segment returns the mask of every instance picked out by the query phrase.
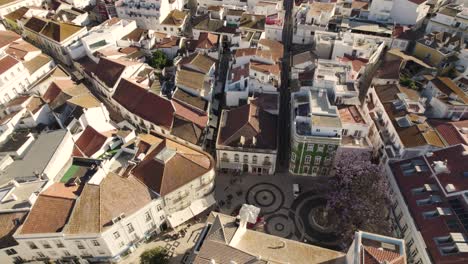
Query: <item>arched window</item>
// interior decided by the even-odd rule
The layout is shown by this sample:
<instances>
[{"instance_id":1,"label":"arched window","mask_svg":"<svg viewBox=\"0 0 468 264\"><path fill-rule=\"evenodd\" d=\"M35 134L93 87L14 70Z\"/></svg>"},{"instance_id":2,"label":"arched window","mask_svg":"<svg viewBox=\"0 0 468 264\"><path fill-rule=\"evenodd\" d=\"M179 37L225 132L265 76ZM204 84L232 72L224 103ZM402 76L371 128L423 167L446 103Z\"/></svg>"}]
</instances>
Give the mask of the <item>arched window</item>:
<instances>
[{"instance_id":1,"label":"arched window","mask_svg":"<svg viewBox=\"0 0 468 264\"><path fill-rule=\"evenodd\" d=\"M234 155L234 160L235 162L239 162L239 155L237 154Z\"/></svg>"},{"instance_id":2,"label":"arched window","mask_svg":"<svg viewBox=\"0 0 468 264\"><path fill-rule=\"evenodd\" d=\"M264 161L265 164L269 164L270 162L270 157L269 156L265 156Z\"/></svg>"},{"instance_id":3,"label":"arched window","mask_svg":"<svg viewBox=\"0 0 468 264\"><path fill-rule=\"evenodd\" d=\"M252 162L253 164L257 164L257 157L255 154L252 158Z\"/></svg>"},{"instance_id":4,"label":"arched window","mask_svg":"<svg viewBox=\"0 0 468 264\"><path fill-rule=\"evenodd\" d=\"M243 163L248 163L248 155L243 155Z\"/></svg>"}]
</instances>

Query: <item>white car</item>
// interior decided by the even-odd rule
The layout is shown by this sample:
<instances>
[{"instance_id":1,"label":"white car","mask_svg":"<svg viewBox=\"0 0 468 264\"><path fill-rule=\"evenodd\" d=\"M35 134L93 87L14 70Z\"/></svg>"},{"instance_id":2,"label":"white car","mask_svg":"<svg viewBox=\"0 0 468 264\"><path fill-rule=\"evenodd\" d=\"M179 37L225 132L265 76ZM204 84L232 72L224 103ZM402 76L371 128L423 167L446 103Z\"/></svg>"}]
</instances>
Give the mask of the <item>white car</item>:
<instances>
[{"instance_id":1,"label":"white car","mask_svg":"<svg viewBox=\"0 0 468 264\"><path fill-rule=\"evenodd\" d=\"M299 184L293 184L293 192L294 198L297 198L299 196L300 192L300 188Z\"/></svg>"}]
</instances>

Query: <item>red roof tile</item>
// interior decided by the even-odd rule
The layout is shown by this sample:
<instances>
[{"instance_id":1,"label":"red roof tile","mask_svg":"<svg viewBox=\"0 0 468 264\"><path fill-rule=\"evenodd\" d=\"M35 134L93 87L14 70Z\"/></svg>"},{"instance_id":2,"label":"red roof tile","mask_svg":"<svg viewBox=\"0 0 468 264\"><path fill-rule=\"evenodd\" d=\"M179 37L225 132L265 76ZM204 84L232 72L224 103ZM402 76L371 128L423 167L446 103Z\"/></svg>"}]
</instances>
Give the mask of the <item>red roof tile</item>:
<instances>
[{"instance_id":1,"label":"red roof tile","mask_svg":"<svg viewBox=\"0 0 468 264\"><path fill-rule=\"evenodd\" d=\"M194 111L187 107L181 104L174 100L172 102L175 108L175 114L188 120L189 120L198 126L202 128L206 128L208 121L208 116L205 114L200 114L200 112Z\"/></svg>"},{"instance_id":2,"label":"red roof tile","mask_svg":"<svg viewBox=\"0 0 468 264\"><path fill-rule=\"evenodd\" d=\"M54 81L49 86L49 87L46 91L42 97L47 103L53 102L61 92L61 90Z\"/></svg>"},{"instance_id":3,"label":"red roof tile","mask_svg":"<svg viewBox=\"0 0 468 264\"><path fill-rule=\"evenodd\" d=\"M430 255L434 263L465 263L468 258L468 253L462 253L446 255L442 255L434 238L447 236L451 233L459 233L468 234L465 226L461 224L461 220L454 211L452 215L443 215L428 219L423 216L424 212L437 210L437 207L444 208L453 208L448 201L454 201L458 199L465 199L456 194L448 198L443 191L448 184L453 184L457 193L468 189L468 182L464 174L468 169L468 157L467 155L468 147L462 144L435 151L431 155L418 157L401 161L391 164L393 174L417 228L424 240L427 247L427 251ZM434 161L447 161L446 166L450 172L436 174L432 172L434 167ZM425 188L425 184L435 185L438 189L427 190L420 193L414 193L414 188ZM434 202L424 205L419 205L417 200L421 200L438 197L442 198L438 202ZM447 221L450 220L454 221L455 226L449 227ZM456 210L465 210L465 214L467 209L459 208ZM416 171L416 166L418 166L420 172Z\"/></svg>"},{"instance_id":4,"label":"red roof tile","mask_svg":"<svg viewBox=\"0 0 468 264\"><path fill-rule=\"evenodd\" d=\"M447 120L437 120L429 120L429 122L433 127L438 132L448 145L468 144L468 136L465 134L463 134L459 131L463 128L468 129L468 120L460 121L455 122Z\"/></svg>"},{"instance_id":5,"label":"red roof tile","mask_svg":"<svg viewBox=\"0 0 468 264\"><path fill-rule=\"evenodd\" d=\"M76 146L80 151L81 149L80 153L84 153L87 157L90 157L102 148L107 139L107 137L101 134L93 128L92 127L88 125L75 143Z\"/></svg>"},{"instance_id":6,"label":"red roof tile","mask_svg":"<svg viewBox=\"0 0 468 264\"><path fill-rule=\"evenodd\" d=\"M363 248L365 261L361 264L370 264L391 263L396 263L392 261L396 261L402 259L404 260L404 256L401 256L399 253L386 250L383 250L375 247L369 246L364 246Z\"/></svg>"},{"instance_id":7,"label":"red roof tile","mask_svg":"<svg viewBox=\"0 0 468 264\"><path fill-rule=\"evenodd\" d=\"M61 231L66 224L73 207L75 200L49 196L39 195L25 222L20 231L21 234L57 233Z\"/></svg>"},{"instance_id":8,"label":"red roof tile","mask_svg":"<svg viewBox=\"0 0 468 264\"><path fill-rule=\"evenodd\" d=\"M8 45L17 40L21 39L21 36L11 31L2 31L4 30L0 31L0 48L2 48Z\"/></svg>"},{"instance_id":9,"label":"red roof tile","mask_svg":"<svg viewBox=\"0 0 468 264\"><path fill-rule=\"evenodd\" d=\"M113 96L116 101L129 111L154 124L167 128L171 128L175 109L172 102L155 94L132 82L125 79L121 79Z\"/></svg>"},{"instance_id":10,"label":"red roof tile","mask_svg":"<svg viewBox=\"0 0 468 264\"><path fill-rule=\"evenodd\" d=\"M208 172L213 166L214 162L210 156L203 152L196 151L171 140L165 139L160 143L133 169L132 174L147 186L161 195L165 195L177 189ZM164 152L166 148L175 151L174 155L164 162L155 158L159 153Z\"/></svg>"},{"instance_id":11,"label":"red roof tile","mask_svg":"<svg viewBox=\"0 0 468 264\"><path fill-rule=\"evenodd\" d=\"M133 64L137 64L137 62L133 62L121 60L102 57L99 61L94 72L96 76L110 88L114 87L114 86L119 79L126 67L127 66Z\"/></svg>"},{"instance_id":12,"label":"red roof tile","mask_svg":"<svg viewBox=\"0 0 468 264\"><path fill-rule=\"evenodd\" d=\"M276 149L277 141L276 137L277 127L277 117L263 110L262 99L256 99L245 105L229 110L230 111L224 110L221 117L224 121L220 128L218 140L217 144L228 146L238 146L242 135L246 140L246 145L250 145L252 147L266 149ZM253 141L254 136L256 140L255 146L252 145Z\"/></svg>"},{"instance_id":13,"label":"red roof tile","mask_svg":"<svg viewBox=\"0 0 468 264\"><path fill-rule=\"evenodd\" d=\"M0 59L0 75L4 73L14 66L18 63L19 63L19 61L13 57L9 55L8 55Z\"/></svg>"}]
</instances>

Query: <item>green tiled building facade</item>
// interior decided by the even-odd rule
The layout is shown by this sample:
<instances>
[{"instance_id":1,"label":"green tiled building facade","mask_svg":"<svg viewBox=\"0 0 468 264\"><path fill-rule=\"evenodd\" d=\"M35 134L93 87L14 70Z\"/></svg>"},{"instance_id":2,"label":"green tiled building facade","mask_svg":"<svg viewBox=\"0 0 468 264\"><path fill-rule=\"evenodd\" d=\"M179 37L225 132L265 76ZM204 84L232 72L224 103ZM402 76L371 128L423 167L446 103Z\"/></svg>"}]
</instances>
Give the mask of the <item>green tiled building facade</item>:
<instances>
[{"instance_id":1,"label":"green tiled building facade","mask_svg":"<svg viewBox=\"0 0 468 264\"><path fill-rule=\"evenodd\" d=\"M333 163L336 153L336 151L340 143L339 140L333 139L329 141L322 139L315 141L311 138L306 141L296 141L294 138L291 145L291 149L289 169L290 172L297 175L312 176L329 176L332 169Z\"/></svg>"}]
</instances>

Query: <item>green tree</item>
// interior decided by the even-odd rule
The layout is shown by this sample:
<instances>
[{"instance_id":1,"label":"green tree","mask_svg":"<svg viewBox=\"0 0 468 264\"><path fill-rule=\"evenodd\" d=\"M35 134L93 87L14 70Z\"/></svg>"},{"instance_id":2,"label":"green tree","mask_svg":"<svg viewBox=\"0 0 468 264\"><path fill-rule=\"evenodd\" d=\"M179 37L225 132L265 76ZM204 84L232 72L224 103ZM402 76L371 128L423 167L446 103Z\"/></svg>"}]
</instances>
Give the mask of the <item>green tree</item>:
<instances>
[{"instance_id":1,"label":"green tree","mask_svg":"<svg viewBox=\"0 0 468 264\"><path fill-rule=\"evenodd\" d=\"M157 247L152 249L147 250L140 255L140 264L168 264L169 262L169 258L167 254L167 250L161 247Z\"/></svg>"},{"instance_id":2,"label":"green tree","mask_svg":"<svg viewBox=\"0 0 468 264\"><path fill-rule=\"evenodd\" d=\"M152 56L149 60L148 64L154 68L161 69L172 64L172 61L168 59L165 53L160 50L156 50L158 51L153 52Z\"/></svg>"}]
</instances>

